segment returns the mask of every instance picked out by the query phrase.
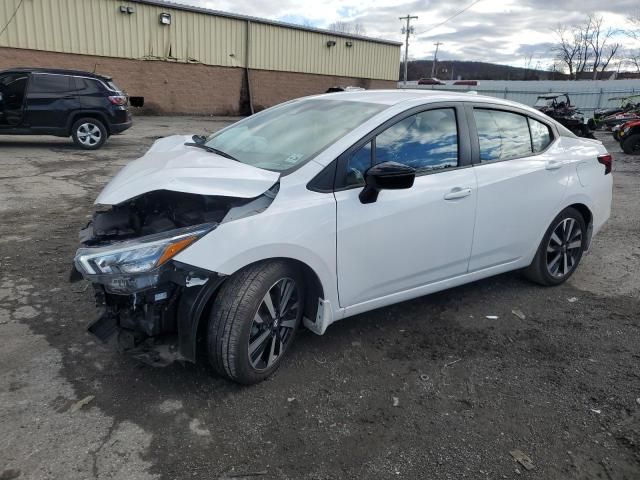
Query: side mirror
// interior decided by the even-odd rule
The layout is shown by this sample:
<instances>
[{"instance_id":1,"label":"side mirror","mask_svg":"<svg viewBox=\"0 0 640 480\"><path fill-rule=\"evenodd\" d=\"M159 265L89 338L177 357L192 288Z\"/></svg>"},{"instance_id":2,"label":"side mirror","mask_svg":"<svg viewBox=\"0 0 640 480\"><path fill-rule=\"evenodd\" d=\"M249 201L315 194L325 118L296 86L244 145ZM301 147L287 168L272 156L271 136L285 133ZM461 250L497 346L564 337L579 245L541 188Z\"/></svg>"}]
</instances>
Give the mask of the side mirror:
<instances>
[{"instance_id":1,"label":"side mirror","mask_svg":"<svg viewBox=\"0 0 640 480\"><path fill-rule=\"evenodd\" d=\"M205 143L207 138L205 136L201 135L194 135L193 134L192 139L195 144L201 145Z\"/></svg>"},{"instance_id":2,"label":"side mirror","mask_svg":"<svg viewBox=\"0 0 640 480\"><path fill-rule=\"evenodd\" d=\"M398 163L389 161L375 165L367 170L365 174L365 187L360 193L359 198L362 204L372 203L376 201L380 190L389 189L389 190L406 189L413 187L416 172L414 168Z\"/></svg>"}]
</instances>

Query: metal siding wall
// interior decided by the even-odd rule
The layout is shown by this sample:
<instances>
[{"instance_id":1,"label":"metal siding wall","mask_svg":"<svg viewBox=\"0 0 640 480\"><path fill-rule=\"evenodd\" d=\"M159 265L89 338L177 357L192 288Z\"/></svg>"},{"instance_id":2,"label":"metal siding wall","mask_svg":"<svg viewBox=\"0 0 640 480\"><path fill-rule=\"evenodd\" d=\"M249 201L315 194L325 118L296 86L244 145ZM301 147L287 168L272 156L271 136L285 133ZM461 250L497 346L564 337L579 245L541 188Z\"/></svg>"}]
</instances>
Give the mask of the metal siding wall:
<instances>
[{"instance_id":1,"label":"metal siding wall","mask_svg":"<svg viewBox=\"0 0 640 480\"><path fill-rule=\"evenodd\" d=\"M250 68L259 69L301 72L309 72L328 75L396 80L398 76L398 71L400 50L399 46L382 44L315 32L290 29L267 24L251 23L251 51ZM336 46L327 47L327 41L336 41ZM353 43L352 47L346 47L347 40Z\"/></svg>"},{"instance_id":2,"label":"metal siding wall","mask_svg":"<svg viewBox=\"0 0 640 480\"><path fill-rule=\"evenodd\" d=\"M246 21L242 20L118 0L25 0L13 21L0 38L0 46L71 53L138 59L156 59L232 67L244 67L245 60ZM397 80L401 47L390 45L271 25L251 22L251 68L375 79ZM0 25L5 25L21 0L0 0ZM159 13L171 13L172 25L166 26L159 25ZM120 5L131 6L136 10L134 14L122 14L119 10ZM336 46L328 48L325 43L330 40L336 41ZM346 48L346 40L353 42L353 47Z\"/></svg>"}]
</instances>

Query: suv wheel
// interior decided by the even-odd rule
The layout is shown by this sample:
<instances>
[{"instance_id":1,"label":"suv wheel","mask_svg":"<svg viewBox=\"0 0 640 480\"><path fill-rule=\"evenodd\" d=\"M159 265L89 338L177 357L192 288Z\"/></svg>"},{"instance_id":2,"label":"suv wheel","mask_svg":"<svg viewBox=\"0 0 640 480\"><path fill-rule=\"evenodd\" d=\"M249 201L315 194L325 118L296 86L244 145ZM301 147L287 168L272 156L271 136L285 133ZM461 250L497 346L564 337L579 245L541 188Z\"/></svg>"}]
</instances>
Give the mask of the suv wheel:
<instances>
[{"instance_id":1,"label":"suv wheel","mask_svg":"<svg viewBox=\"0 0 640 480\"><path fill-rule=\"evenodd\" d=\"M580 261L586 245L586 238L587 230L585 222L579 211L570 207L561 212L553 221L546 232L531 264L524 272L525 276L535 282L547 286L553 286L561 284L573 274Z\"/></svg>"},{"instance_id":2,"label":"suv wheel","mask_svg":"<svg viewBox=\"0 0 640 480\"><path fill-rule=\"evenodd\" d=\"M303 278L300 272L288 262L280 261L267 261L250 266L236 273L225 282L215 300L210 314L207 345L210 363L218 373L234 381L245 384L253 384L263 380L273 373L279 366L285 354L292 343L302 318L304 303L304 293Z\"/></svg>"},{"instance_id":3,"label":"suv wheel","mask_svg":"<svg viewBox=\"0 0 640 480\"><path fill-rule=\"evenodd\" d=\"M630 136L623 140L621 145L624 153L632 155L640 155L640 133L637 133Z\"/></svg>"},{"instance_id":4,"label":"suv wheel","mask_svg":"<svg viewBox=\"0 0 640 480\"><path fill-rule=\"evenodd\" d=\"M106 140L108 136L107 130L102 122L94 118L81 118L74 123L72 127L72 137L74 142L81 148L89 150L94 150L100 148Z\"/></svg>"}]
</instances>

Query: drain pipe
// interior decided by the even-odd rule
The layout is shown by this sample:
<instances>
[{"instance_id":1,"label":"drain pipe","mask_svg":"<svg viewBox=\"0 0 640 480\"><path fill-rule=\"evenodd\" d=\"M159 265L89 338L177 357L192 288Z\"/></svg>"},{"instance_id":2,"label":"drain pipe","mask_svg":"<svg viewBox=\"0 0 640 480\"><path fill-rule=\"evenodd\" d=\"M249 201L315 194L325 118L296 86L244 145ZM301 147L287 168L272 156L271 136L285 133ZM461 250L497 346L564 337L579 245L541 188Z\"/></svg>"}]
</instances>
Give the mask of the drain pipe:
<instances>
[{"instance_id":1,"label":"drain pipe","mask_svg":"<svg viewBox=\"0 0 640 480\"><path fill-rule=\"evenodd\" d=\"M247 19L246 24L245 52L245 70L247 82L247 89L250 111L252 115L255 113L253 104L250 73L249 64L250 66L250 42L251 38L250 34L251 28L251 21Z\"/></svg>"}]
</instances>

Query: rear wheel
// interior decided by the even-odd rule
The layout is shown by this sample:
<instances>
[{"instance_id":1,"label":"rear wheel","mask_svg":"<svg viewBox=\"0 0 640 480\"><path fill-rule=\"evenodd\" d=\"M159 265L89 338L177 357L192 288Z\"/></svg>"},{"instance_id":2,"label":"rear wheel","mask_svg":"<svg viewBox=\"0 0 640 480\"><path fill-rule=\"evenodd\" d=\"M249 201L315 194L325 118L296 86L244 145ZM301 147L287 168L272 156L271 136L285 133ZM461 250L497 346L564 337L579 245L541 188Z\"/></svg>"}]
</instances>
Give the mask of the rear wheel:
<instances>
[{"instance_id":1,"label":"rear wheel","mask_svg":"<svg viewBox=\"0 0 640 480\"><path fill-rule=\"evenodd\" d=\"M549 227L530 266L524 272L526 277L537 283L548 286L559 285L568 279L574 272L580 261L586 245L586 236L587 230L585 222L580 212L573 208L567 208L556 217Z\"/></svg>"},{"instance_id":2,"label":"rear wheel","mask_svg":"<svg viewBox=\"0 0 640 480\"><path fill-rule=\"evenodd\" d=\"M108 137L108 133L104 125L101 121L94 118L82 118L73 123L71 134L72 133L73 142L80 147L87 150L95 150L101 147Z\"/></svg>"},{"instance_id":3,"label":"rear wheel","mask_svg":"<svg viewBox=\"0 0 640 480\"><path fill-rule=\"evenodd\" d=\"M623 151L627 154L636 155L640 155L640 133L634 134L625 139L621 144Z\"/></svg>"},{"instance_id":4,"label":"rear wheel","mask_svg":"<svg viewBox=\"0 0 640 480\"><path fill-rule=\"evenodd\" d=\"M298 270L288 262L280 261L268 261L250 266L233 275L223 286L213 305L209 321L208 342L208 352L210 363L218 373L234 381L245 384L252 384L264 380L276 370L293 341L301 320L304 306L304 289L302 276Z\"/></svg>"}]
</instances>

